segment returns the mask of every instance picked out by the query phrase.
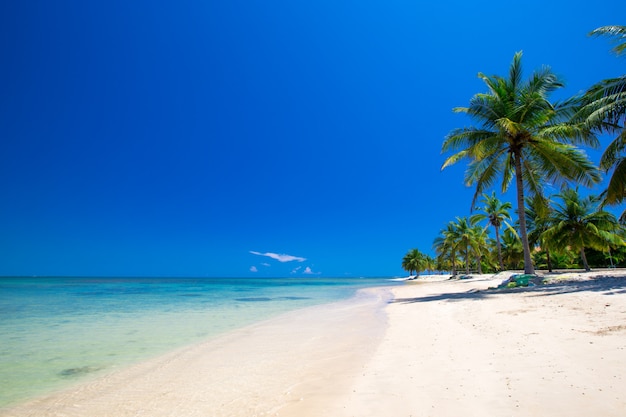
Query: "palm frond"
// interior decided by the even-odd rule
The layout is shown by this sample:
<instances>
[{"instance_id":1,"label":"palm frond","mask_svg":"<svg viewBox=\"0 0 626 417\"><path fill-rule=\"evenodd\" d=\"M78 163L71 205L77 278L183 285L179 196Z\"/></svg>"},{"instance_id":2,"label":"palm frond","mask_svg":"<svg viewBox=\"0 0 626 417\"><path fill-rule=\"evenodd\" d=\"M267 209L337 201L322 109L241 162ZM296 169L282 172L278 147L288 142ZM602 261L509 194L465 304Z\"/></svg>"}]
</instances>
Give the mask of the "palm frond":
<instances>
[{"instance_id":1,"label":"palm frond","mask_svg":"<svg viewBox=\"0 0 626 417\"><path fill-rule=\"evenodd\" d=\"M501 188L501 192L504 193L507 191L515 175L515 171L514 160L510 152L504 160L504 165L502 173L503 177Z\"/></svg>"},{"instance_id":2,"label":"palm frond","mask_svg":"<svg viewBox=\"0 0 626 417\"><path fill-rule=\"evenodd\" d=\"M569 143L575 145L585 145L595 149L599 147L600 143L597 137L586 123L558 123L560 124L550 125L541 128L536 136L546 139L556 140L562 143Z\"/></svg>"},{"instance_id":3,"label":"palm frond","mask_svg":"<svg viewBox=\"0 0 626 417\"><path fill-rule=\"evenodd\" d=\"M442 153L449 151L453 151L467 146L471 146L494 135L494 132L487 130L479 129L472 127L455 129L447 135L442 145Z\"/></svg>"},{"instance_id":4,"label":"palm frond","mask_svg":"<svg viewBox=\"0 0 626 417\"><path fill-rule=\"evenodd\" d=\"M532 195L538 195L542 194L545 178L541 175L541 171L537 167L534 160L531 158L525 158L522 164L523 166L523 177L525 188L530 191Z\"/></svg>"},{"instance_id":5,"label":"palm frond","mask_svg":"<svg viewBox=\"0 0 626 417\"><path fill-rule=\"evenodd\" d=\"M504 117L497 120L496 123L499 128L505 132L507 136L515 136L524 130L523 126L519 123L513 121L505 117Z\"/></svg>"},{"instance_id":6,"label":"palm frond","mask_svg":"<svg viewBox=\"0 0 626 417\"><path fill-rule=\"evenodd\" d=\"M441 170L442 170L450 166L455 164L461 160L467 157L468 157L468 150L464 150L452 155L445 160L441 168Z\"/></svg>"},{"instance_id":7,"label":"palm frond","mask_svg":"<svg viewBox=\"0 0 626 417\"><path fill-rule=\"evenodd\" d=\"M604 200L605 204L613 205L621 203L626 197L626 158L622 157L616 161L614 170L610 178L606 194Z\"/></svg>"},{"instance_id":8,"label":"palm frond","mask_svg":"<svg viewBox=\"0 0 626 417\"><path fill-rule=\"evenodd\" d=\"M517 89L522 83L522 66L521 62L523 51L519 51L514 54L513 60L510 66L509 73L509 80L510 86L513 91Z\"/></svg>"},{"instance_id":9,"label":"palm frond","mask_svg":"<svg viewBox=\"0 0 626 417\"><path fill-rule=\"evenodd\" d=\"M535 164L545 175L547 179L557 183L563 180L568 181L574 181L585 186L591 186L601 180L601 176L598 170L582 150L571 145L548 141L540 140L536 140L528 149L529 155L533 160Z\"/></svg>"},{"instance_id":10,"label":"palm frond","mask_svg":"<svg viewBox=\"0 0 626 417\"><path fill-rule=\"evenodd\" d=\"M502 162L500 157L502 154L502 150L498 150L488 157L478 160L474 160L469 164L465 174L465 183L469 186L476 184L476 191L473 197L470 207L474 207L477 197L486 189L490 188L494 183L502 169L501 166Z\"/></svg>"},{"instance_id":11,"label":"palm frond","mask_svg":"<svg viewBox=\"0 0 626 417\"><path fill-rule=\"evenodd\" d=\"M626 149L626 130L622 130L618 136L608 145L601 157L600 162L600 169L607 171L611 169L615 165L617 161L621 159Z\"/></svg>"},{"instance_id":12,"label":"palm frond","mask_svg":"<svg viewBox=\"0 0 626 417\"><path fill-rule=\"evenodd\" d=\"M626 51L626 26L612 25L614 26L604 26L596 29L589 33L590 36L610 36L616 38L617 45L613 48L613 52L615 52L618 56Z\"/></svg>"}]
</instances>

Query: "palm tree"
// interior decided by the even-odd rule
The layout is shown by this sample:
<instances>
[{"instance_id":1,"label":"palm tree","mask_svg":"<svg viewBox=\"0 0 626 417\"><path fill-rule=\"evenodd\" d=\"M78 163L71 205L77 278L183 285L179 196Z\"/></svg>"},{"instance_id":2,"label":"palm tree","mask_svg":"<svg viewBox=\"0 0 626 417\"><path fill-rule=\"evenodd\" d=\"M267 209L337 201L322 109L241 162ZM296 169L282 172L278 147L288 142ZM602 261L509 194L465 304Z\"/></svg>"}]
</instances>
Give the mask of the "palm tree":
<instances>
[{"instance_id":1,"label":"palm tree","mask_svg":"<svg viewBox=\"0 0 626 417\"><path fill-rule=\"evenodd\" d=\"M504 263L508 269L518 269L523 261L524 260L524 256L522 243L519 237L514 231L513 229L505 229L502 235L502 250Z\"/></svg>"},{"instance_id":2,"label":"palm tree","mask_svg":"<svg viewBox=\"0 0 626 417\"><path fill-rule=\"evenodd\" d=\"M488 250L487 236L486 229L478 225L474 225L471 229L471 236L472 242L471 246L476 260L476 265L478 274L482 274L482 257L484 252Z\"/></svg>"},{"instance_id":3,"label":"palm tree","mask_svg":"<svg viewBox=\"0 0 626 417\"><path fill-rule=\"evenodd\" d=\"M450 221L435 240L433 246L437 255L438 268L443 269L449 266L453 276L457 275L456 265L457 255L457 249L458 243L456 237L456 226L454 222Z\"/></svg>"},{"instance_id":4,"label":"palm tree","mask_svg":"<svg viewBox=\"0 0 626 417\"><path fill-rule=\"evenodd\" d=\"M619 77L604 80L592 86L585 94L584 98L586 103L581 114L585 117L588 124L600 132L617 135L607 147L600 160L600 168L606 172L613 171L611 175L604 199L604 203L612 205L622 203L626 197L626 131L624 127L626 119L626 74ZM605 26L594 30L589 35L596 36L600 35L616 37L619 41L613 50L618 56L626 52L626 26ZM622 214L622 218L626 218L626 211Z\"/></svg>"},{"instance_id":5,"label":"palm tree","mask_svg":"<svg viewBox=\"0 0 626 417\"><path fill-rule=\"evenodd\" d=\"M521 51L514 55L508 77L478 75L487 85L489 92L473 96L468 107L454 108L455 112L467 114L479 123L478 128L474 126L456 129L449 133L442 146L442 152L457 151L443 162L442 170L466 158L470 161L464 178L467 185L477 184L473 204L479 194L493 185L498 176L502 176L502 192L506 191L511 181L515 179L521 240L523 247L525 273L534 274L524 215L524 196L525 188L533 193L540 193L544 181L560 183L566 180L574 180L579 183L588 186L601 180L598 171L584 153L573 145L580 144L597 145L597 139L583 123L574 124L566 123L577 109L575 100L554 104L548 100L548 94L564 85L547 67L535 73L526 81L522 80Z\"/></svg>"},{"instance_id":6,"label":"palm tree","mask_svg":"<svg viewBox=\"0 0 626 417\"><path fill-rule=\"evenodd\" d=\"M428 255L424 255L423 262L423 267L427 272L432 273L435 269L436 265L436 261L435 260L432 256Z\"/></svg>"},{"instance_id":7,"label":"palm tree","mask_svg":"<svg viewBox=\"0 0 626 417\"><path fill-rule=\"evenodd\" d=\"M511 202L506 202L502 203L496 196L495 191L491 195L483 194L483 199L484 205L482 208L483 213L478 213L472 216L472 222L478 222L487 219L489 225L493 226L495 231L495 239L497 250L500 271L504 269L501 250L500 235L499 231L503 223L509 227L511 226L506 221L506 219L511 220L509 211L512 207Z\"/></svg>"},{"instance_id":8,"label":"palm tree","mask_svg":"<svg viewBox=\"0 0 626 417\"><path fill-rule=\"evenodd\" d=\"M417 249L412 249L405 255L402 261L402 268L410 273L408 274L413 276L412 272L415 271L418 277L420 272L423 268L424 259L424 255Z\"/></svg>"},{"instance_id":9,"label":"palm tree","mask_svg":"<svg viewBox=\"0 0 626 417\"><path fill-rule=\"evenodd\" d=\"M477 233L472 226L470 221L465 217L457 217L454 226L454 230L453 237L456 243L457 247L464 256L465 260L465 266L466 274L470 274L470 256L473 254L477 256L481 251L478 238Z\"/></svg>"},{"instance_id":10,"label":"palm tree","mask_svg":"<svg viewBox=\"0 0 626 417\"><path fill-rule=\"evenodd\" d=\"M612 245L624 245L623 240L614 232L620 228L614 215L599 208L600 199L595 196L580 197L577 189L564 189L558 196L562 202L555 205L553 216L553 225L545 233L547 239L558 249L564 249L568 248L579 253L586 271L591 271L585 253L585 248L593 248L599 250L607 250Z\"/></svg>"},{"instance_id":11,"label":"palm tree","mask_svg":"<svg viewBox=\"0 0 626 417\"><path fill-rule=\"evenodd\" d=\"M525 213L529 242L531 246L539 245L541 249L545 252L547 269L551 272L553 270L549 245L549 240L545 238L545 232L550 228L552 221L552 209L548 200L540 194L536 194L531 198L526 198Z\"/></svg>"}]
</instances>

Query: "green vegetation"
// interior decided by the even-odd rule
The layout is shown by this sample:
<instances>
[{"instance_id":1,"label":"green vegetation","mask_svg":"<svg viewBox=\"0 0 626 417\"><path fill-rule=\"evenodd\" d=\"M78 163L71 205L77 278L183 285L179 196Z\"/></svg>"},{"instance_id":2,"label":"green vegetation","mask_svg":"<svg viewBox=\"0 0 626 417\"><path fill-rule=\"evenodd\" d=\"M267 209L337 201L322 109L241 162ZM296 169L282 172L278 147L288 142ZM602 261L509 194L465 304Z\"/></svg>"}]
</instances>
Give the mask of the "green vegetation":
<instances>
[{"instance_id":1,"label":"green vegetation","mask_svg":"<svg viewBox=\"0 0 626 417\"><path fill-rule=\"evenodd\" d=\"M593 196L581 197L576 189L564 189L557 197L561 199L561 203L556 203L550 219L551 225L543 234L548 242L558 250L571 250L579 253L585 270L589 271L590 269L584 248L593 248L601 251L610 250L611 246L616 247L623 246L624 242L616 232L620 228L617 220L613 215L606 211L598 209L600 198Z\"/></svg>"},{"instance_id":2,"label":"green vegetation","mask_svg":"<svg viewBox=\"0 0 626 417\"><path fill-rule=\"evenodd\" d=\"M488 219L488 224L494 227L496 244L498 256L498 263L500 270L504 269L502 254L501 249L500 235L499 231L503 223L509 228L511 228L510 224L505 221L511 219L509 212L512 208L511 202L506 202L502 203L496 196L495 191L490 195L483 194L483 200L485 204L482 208L483 213L479 213L472 216L472 222L475 223Z\"/></svg>"},{"instance_id":3,"label":"green vegetation","mask_svg":"<svg viewBox=\"0 0 626 417\"><path fill-rule=\"evenodd\" d=\"M575 110L576 100L571 100L560 103L551 103L548 99L549 93L564 86L548 67L536 72L526 81L522 80L521 53L515 53L508 77L478 75L489 88L489 93L475 95L470 101L469 107L455 108L456 112L466 113L478 122L478 127L467 127L453 130L443 143L442 152L457 151L444 162L443 169L464 159L469 159L465 180L467 185L476 185L476 195L494 184L498 176L502 177L502 191L505 192L514 178L516 186L518 206L519 229L524 253L524 267L527 274L534 273L524 214L524 194L526 189L535 194L542 194L544 182L561 183L565 180L574 180L581 184L589 186L601 180L598 170L580 149L572 144L582 144L597 145L597 140L585 123L568 123Z\"/></svg>"},{"instance_id":4,"label":"green vegetation","mask_svg":"<svg viewBox=\"0 0 626 417\"><path fill-rule=\"evenodd\" d=\"M583 108L580 116L585 119L589 126L599 132L615 136L614 140L607 147L600 160L600 168L606 172L612 171L607 189L604 198L604 203L613 205L622 203L626 195L626 156L623 152L626 148L626 130L624 130L624 121L626 114L626 74L620 77L603 80L595 84L588 90L583 98ZM618 37L618 42L614 50L619 55L626 51L626 26L606 26L594 30L590 35L606 35Z\"/></svg>"},{"instance_id":5,"label":"green vegetation","mask_svg":"<svg viewBox=\"0 0 626 417\"><path fill-rule=\"evenodd\" d=\"M443 142L442 152L452 154L443 162L442 169L466 160L465 184L476 187L471 207L479 212L467 217L459 217L449 222L435 239L433 246L437 258L431 263L438 271L451 271L456 276L458 267L464 268L465 273L524 268L525 274L534 274L535 266L551 270L555 268L613 266L622 264L626 258L625 228L626 210L619 219L605 210L605 206L622 204L626 198L626 75L601 81L591 86L586 93L558 102L550 101L550 94L564 85L548 66L536 71L526 80L522 74L522 52L514 54L507 77L477 74L487 87L487 92L474 95L467 106L453 109L470 117L475 125L451 130ZM626 53L626 26L605 26L592 31L590 36L610 36L618 39L614 51L618 55ZM498 183L503 194L514 181L517 201L517 221L512 225L510 212L514 205L499 200L495 192L485 194ZM599 147L598 134L608 134L614 138L604 151L597 167L580 146ZM410 272L423 270L426 255L414 248L403 259L403 268ZM603 172L610 174L608 188L597 195L580 196L578 186L591 187L600 182ZM482 207L474 207L478 196L482 196ZM553 195L546 195L546 191L555 188L561 190ZM486 231L492 228L496 237L491 239Z\"/></svg>"},{"instance_id":6,"label":"green vegetation","mask_svg":"<svg viewBox=\"0 0 626 417\"><path fill-rule=\"evenodd\" d=\"M417 249L412 249L405 255L402 261L402 268L410 273L408 274L412 276L414 271L416 276L419 276L420 272L424 270L432 270L434 267L434 262L433 258L429 256L424 254Z\"/></svg>"},{"instance_id":7,"label":"green vegetation","mask_svg":"<svg viewBox=\"0 0 626 417\"><path fill-rule=\"evenodd\" d=\"M407 271L408 271L409 275L413 275L414 270L417 275L422 268L423 260L423 254L417 249L412 249L405 255L402 261L402 268Z\"/></svg>"}]
</instances>

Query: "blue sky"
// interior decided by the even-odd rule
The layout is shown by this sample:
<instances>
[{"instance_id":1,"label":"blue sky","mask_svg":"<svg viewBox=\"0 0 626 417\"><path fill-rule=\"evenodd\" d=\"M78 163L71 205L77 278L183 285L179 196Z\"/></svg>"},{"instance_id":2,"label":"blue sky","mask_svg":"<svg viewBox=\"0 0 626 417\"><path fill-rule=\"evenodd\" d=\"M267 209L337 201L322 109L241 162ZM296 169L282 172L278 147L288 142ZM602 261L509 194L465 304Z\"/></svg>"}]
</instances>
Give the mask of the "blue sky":
<instances>
[{"instance_id":1,"label":"blue sky","mask_svg":"<svg viewBox=\"0 0 626 417\"><path fill-rule=\"evenodd\" d=\"M622 1L566 1L486 2L344 1L123 1L91 2L7 1L0 4L0 74L3 84L0 105L0 275L271 276L401 276L400 259L413 246L430 253L433 240L449 220L468 214L473 190L463 186L463 165L440 171L444 156L439 152L446 133L469 122L451 111L485 88L476 73L505 74L515 52L523 49L526 74L547 64L568 83L555 99L574 95L601 79L624 74L626 61L611 54L609 40L586 37L587 32L606 24L626 24L626 4Z\"/></svg>"}]
</instances>

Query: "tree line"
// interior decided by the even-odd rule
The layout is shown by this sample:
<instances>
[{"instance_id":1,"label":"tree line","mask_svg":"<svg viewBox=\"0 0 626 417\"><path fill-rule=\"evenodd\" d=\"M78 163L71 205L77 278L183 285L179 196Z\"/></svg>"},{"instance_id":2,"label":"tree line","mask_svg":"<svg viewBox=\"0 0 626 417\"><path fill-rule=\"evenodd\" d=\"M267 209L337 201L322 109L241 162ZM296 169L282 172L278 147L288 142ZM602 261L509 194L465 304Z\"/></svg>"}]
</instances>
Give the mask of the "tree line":
<instances>
[{"instance_id":1,"label":"tree line","mask_svg":"<svg viewBox=\"0 0 626 417\"><path fill-rule=\"evenodd\" d=\"M557 102L550 101L550 94L565 85L547 66L537 70L527 79L522 78L522 52L514 54L508 76L477 74L487 87L487 92L473 95L468 106L452 109L470 117L476 125L452 130L442 144L442 153L452 153L443 164L442 169L466 160L465 184L476 188L471 206L481 212L467 217L458 217L446 225L434 242L435 259L414 248L404 256L401 266L411 274L426 270L446 270L456 274L459 268L478 273L521 268L528 274L534 274L536 266L543 269L582 267L588 270L593 266L620 265L626 258L626 211L618 218L604 209L608 205L620 205L626 197L626 75L600 81L589 88L585 93ZM610 36L617 40L614 51L619 57L626 53L626 26L605 26L590 32L591 36ZM598 167L590 161L580 146L599 147L598 134L609 134L614 138L604 151ZM512 222L510 202L501 202L494 193L485 194L499 182L503 194L514 182L517 202L517 222ZM582 196L578 187L592 187L602 180L601 172L610 173L607 189L598 195ZM545 190L560 189L558 193L548 196ZM495 238L489 237L488 226L494 229ZM483 205L475 207L479 197Z\"/></svg>"}]
</instances>

